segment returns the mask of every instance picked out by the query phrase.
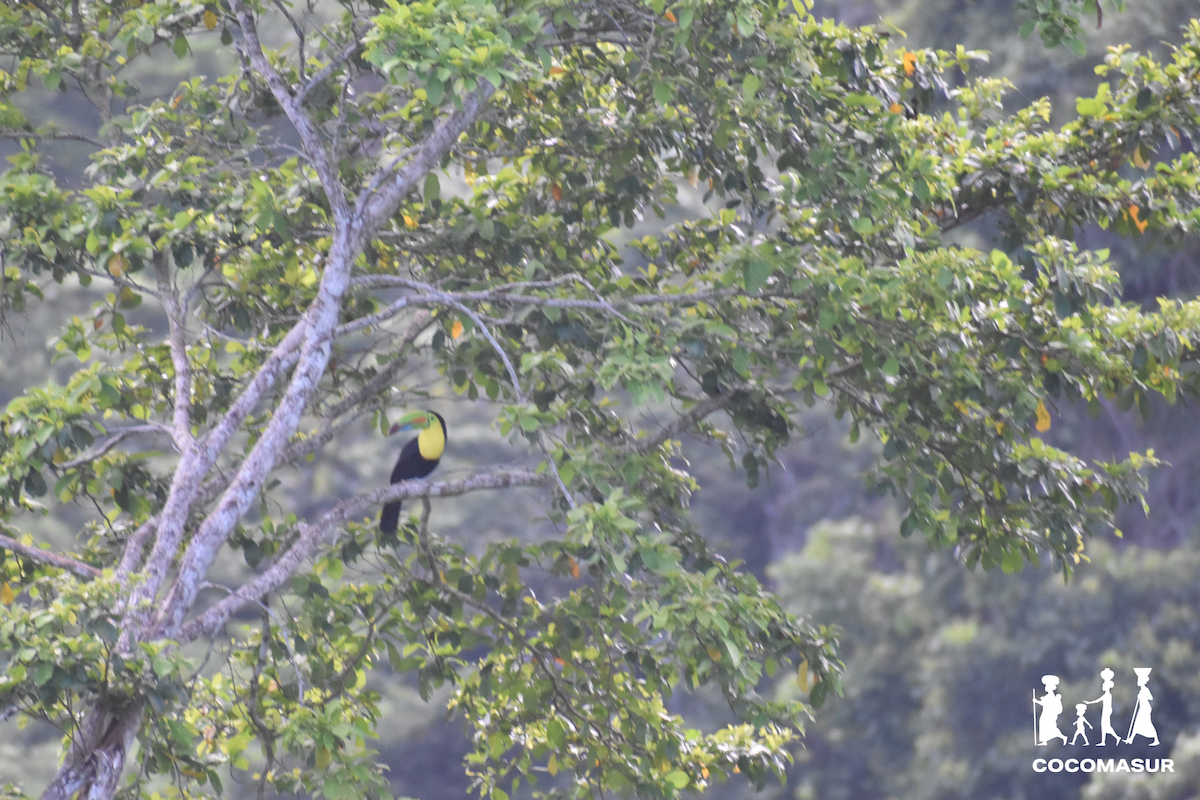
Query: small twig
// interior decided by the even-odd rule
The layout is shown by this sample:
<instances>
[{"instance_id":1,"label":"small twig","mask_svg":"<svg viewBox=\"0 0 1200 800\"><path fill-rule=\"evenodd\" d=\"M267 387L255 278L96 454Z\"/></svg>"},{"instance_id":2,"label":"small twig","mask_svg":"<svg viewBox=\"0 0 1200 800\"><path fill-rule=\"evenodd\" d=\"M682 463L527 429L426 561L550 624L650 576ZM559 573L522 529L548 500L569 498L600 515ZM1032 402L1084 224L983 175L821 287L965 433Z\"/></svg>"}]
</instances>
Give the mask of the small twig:
<instances>
[{"instance_id":1,"label":"small twig","mask_svg":"<svg viewBox=\"0 0 1200 800\"><path fill-rule=\"evenodd\" d=\"M727 390L719 394L711 396L699 401L690 409L672 422L664 426L646 438L636 440L625 450L629 453L644 455L668 440L677 436L705 417L727 405L734 395L735 390Z\"/></svg>"},{"instance_id":2,"label":"small twig","mask_svg":"<svg viewBox=\"0 0 1200 800\"><path fill-rule=\"evenodd\" d=\"M287 9L282 0L273 0L274 4L290 23L298 38L298 62L299 60L298 72L301 83L305 83L305 35L303 29L293 17Z\"/></svg>"}]
</instances>

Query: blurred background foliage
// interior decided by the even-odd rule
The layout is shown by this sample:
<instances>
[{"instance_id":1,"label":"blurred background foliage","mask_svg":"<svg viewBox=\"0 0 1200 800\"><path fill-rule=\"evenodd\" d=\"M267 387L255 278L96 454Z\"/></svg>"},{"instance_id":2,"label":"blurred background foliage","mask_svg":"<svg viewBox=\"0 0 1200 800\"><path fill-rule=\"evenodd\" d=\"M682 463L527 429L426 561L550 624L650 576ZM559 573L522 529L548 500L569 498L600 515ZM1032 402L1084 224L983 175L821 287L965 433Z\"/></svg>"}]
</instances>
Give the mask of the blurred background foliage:
<instances>
[{"instance_id":1,"label":"blurred background foliage","mask_svg":"<svg viewBox=\"0 0 1200 800\"><path fill-rule=\"evenodd\" d=\"M1106 403L1095 420L1078 408L1055 418L1051 441L1092 460L1152 447L1169 465L1152 476L1148 512L1124 508L1118 521L1124 538L1095 542L1069 585L1047 567L1014 574L967 572L948 554L900 537L894 507L867 492L860 476L878 454L872 442L848 443L845 426L819 405L807 413L804 437L796 437L756 487L712 445L684 443L701 488L694 501L696 523L714 545L774 587L790 611L841 628L846 694L826 702L797 748L790 780L762 792L773 799L996 798L1183 800L1200 796L1200 430L1194 403L1174 406L1156 405L1148 417L1120 413ZM1193 0L1128 0L1128 12L1089 22L1085 59L1019 37L1011 0L817 0L813 13L853 24L891 27L899 47L979 48L992 54L983 71L1013 82L1012 105L1049 96L1061 123L1074 115L1074 98L1095 93L1097 65L1107 46L1123 42L1159 55L1197 8ZM1114 725L1123 731L1134 706L1133 666L1152 666L1153 716L1163 743L1153 750L1142 744L1096 752L1123 757L1172 757L1176 773L1158 776L1035 774L1030 761L1058 747L1034 748L1030 695L1046 672L1060 675L1066 705L1100 695L1100 669L1115 670ZM461 721L446 716L443 696L421 701L414 686L385 671L375 675L386 709L376 746L399 795L432 800L457 800L468 792L461 759L468 749ZM49 286L51 301L4 320L0 342L0 405L27 386L68 377L74 360L54 361L53 338L64 315L88 316L96 297L71 282ZM1123 275L1125 300L1151 306L1158 297L1193 296L1200 287L1200 241L1169 250L1150 237L1120 241L1097 229L1080 232L1081 247L1110 247ZM291 476L290 494L299 517L315 516L327 502L385 481L389 445L364 424L356 444L327 454ZM438 395L433 376L413 372L402 379L409 387L430 386L433 406L455 421L443 472L505 460L505 443L464 396ZM442 530L457 529L457 540L471 545L502 537L536 538L538 531L512 528L527 497L518 490L433 504ZM15 719L0 720L0 782L17 781L36 794L53 773L60 733ZM215 36L172 74L139 75L146 93L168 93L180 79L210 72L217 46ZM41 520L37 538L65 545L78 535L85 516L67 505ZM701 694L674 697L675 710L707 716L713 728L727 721L724 702ZM31 114L39 123L91 112L48 94ZM59 151L54 168L66 186L86 163L68 144ZM988 250L992 233L986 219L962 233L963 242ZM735 799L751 792L736 781L713 788L709 796ZM802 690L792 674L761 691L794 695ZM674 220L695 215L700 199L684 191ZM250 796L251 787L226 786L231 797ZM232 561L224 565L231 579L248 568ZM656 220L629 233L638 237L661 225ZM10 155L16 145L0 141L0 153Z\"/></svg>"}]
</instances>

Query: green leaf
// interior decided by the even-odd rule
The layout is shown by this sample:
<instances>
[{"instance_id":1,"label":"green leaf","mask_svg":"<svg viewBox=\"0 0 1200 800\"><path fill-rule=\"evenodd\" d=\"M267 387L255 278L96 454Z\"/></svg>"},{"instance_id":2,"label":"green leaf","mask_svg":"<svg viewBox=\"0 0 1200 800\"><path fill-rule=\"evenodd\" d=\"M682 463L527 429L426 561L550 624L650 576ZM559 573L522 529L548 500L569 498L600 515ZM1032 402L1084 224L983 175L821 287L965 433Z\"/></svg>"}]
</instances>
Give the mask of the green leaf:
<instances>
[{"instance_id":1,"label":"green leaf","mask_svg":"<svg viewBox=\"0 0 1200 800\"><path fill-rule=\"evenodd\" d=\"M675 770L668 773L664 776L664 780L677 790L683 790L690 782L690 778L687 773L680 770Z\"/></svg>"},{"instance_id":2,"label":"green leaf","mask_svg":"<svg viewBox=\"0 0 1200 800\"><path fill-rule=\"evenodd\" d=\"M742 84L742 92L745 103L753 100L761 84L760 78L753 74L747 74L744 78Z\"/></svg>"},{"instance_id":3,"label":"green leaf","mask_svg":"<svg viewBox=\"0 0 1200 800\"><path fill-rule=\"evenodd\" d=\"M744 268L743 274L744 286L749 293L757 292L772 274L772 266L768 261L760 257L752 257Z\"/></svg>"},{"instance_id":4,"label":"green leaf","mask_svg":"<svg viewBox=\"0 0 1200 800\"><path fill-rule=\"evenodd\" d=\"M426 202L431 202L440 198L440 182L437 174L431 171L427 175L424 182L424 198Z\"/></svg>"},{"instance_id":5,"label":"green leaf","mask_svg":"<svg viewBox=\"0 0 1200 800\"><path fill-rule=\"evenodd\" d=\"M660 104L665 105L669 104L674 95L674 91L670 85L663 81L655 81L653 85L653 95L655 100Z\"/></svg>"}]
</instances>

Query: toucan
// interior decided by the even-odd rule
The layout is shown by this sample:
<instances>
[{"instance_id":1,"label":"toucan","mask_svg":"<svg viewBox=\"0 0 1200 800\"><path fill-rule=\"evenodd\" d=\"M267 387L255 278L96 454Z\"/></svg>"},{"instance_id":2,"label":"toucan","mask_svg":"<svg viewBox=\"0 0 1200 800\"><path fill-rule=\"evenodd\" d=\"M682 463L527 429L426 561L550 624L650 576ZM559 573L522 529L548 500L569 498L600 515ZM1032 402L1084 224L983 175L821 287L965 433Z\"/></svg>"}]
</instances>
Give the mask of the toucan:
<instances>
[{"instance_id":1,"label":"toucan","mask_svg":"<svg viewBox=\"0 0 1200 800\"><path fill-rule=\"evenodd\" d=\"M392 425L388 435L404 430L420 430L419 434L404 445L391 474L390 483L395 484L404 480L425 478L436 468L444 449L447 437L445 422L440 414L428 410L407 413ZM380 529L383 534L390 535L396 533L402 501L397 500L384 505L380 520Z\"/></svg>"}]
</instances>

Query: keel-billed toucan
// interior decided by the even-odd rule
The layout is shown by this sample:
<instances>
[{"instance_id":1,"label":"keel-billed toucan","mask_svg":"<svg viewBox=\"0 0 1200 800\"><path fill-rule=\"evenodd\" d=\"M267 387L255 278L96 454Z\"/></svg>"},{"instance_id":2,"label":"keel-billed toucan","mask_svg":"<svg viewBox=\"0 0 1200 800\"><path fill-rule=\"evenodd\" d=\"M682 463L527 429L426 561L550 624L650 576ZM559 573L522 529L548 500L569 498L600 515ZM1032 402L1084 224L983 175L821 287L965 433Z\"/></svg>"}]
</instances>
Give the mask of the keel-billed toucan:
<instances>
[{"instance_id":1,"label":"keel-billed toucan","mask_svg":"<svg viewBox=\"0 0 1200 800\"><path fill-rule=\"evenodd\" d=\"M390 482L394 484L405 480L425 478L435 469L443 452L447 438L445 422L440 414L428 410L407 413L390 428L389 435L401 430L420 430L419 434L405 444L391 474ZM396 533L402 501L397 500L383 506L380 522L380 531L388 535Z\"/></svg>"}]
</instances>

